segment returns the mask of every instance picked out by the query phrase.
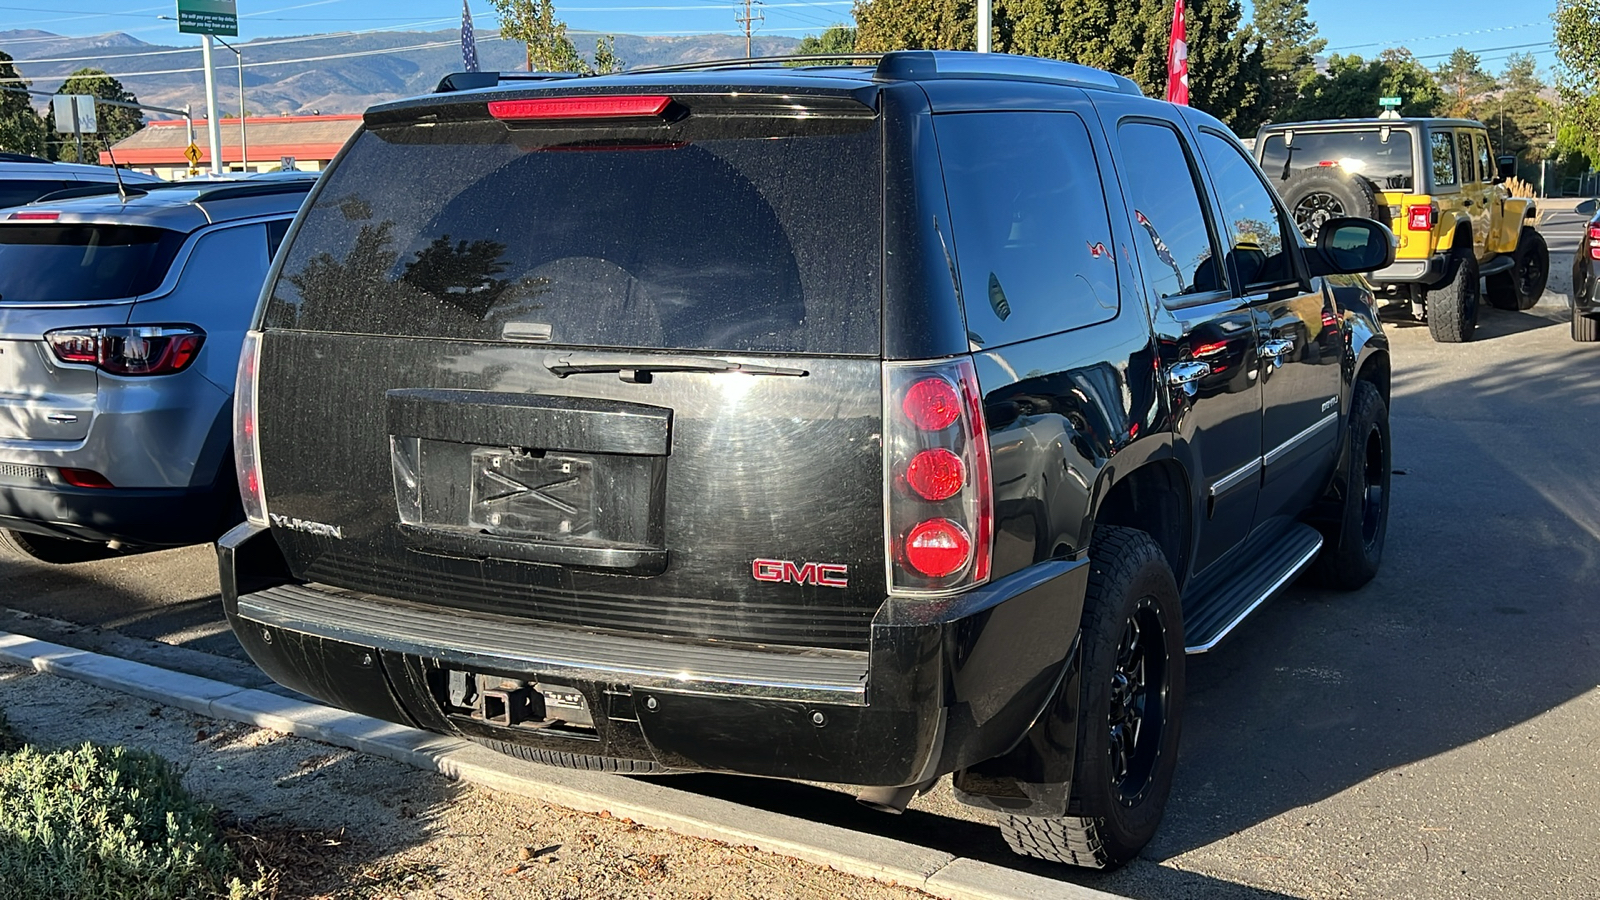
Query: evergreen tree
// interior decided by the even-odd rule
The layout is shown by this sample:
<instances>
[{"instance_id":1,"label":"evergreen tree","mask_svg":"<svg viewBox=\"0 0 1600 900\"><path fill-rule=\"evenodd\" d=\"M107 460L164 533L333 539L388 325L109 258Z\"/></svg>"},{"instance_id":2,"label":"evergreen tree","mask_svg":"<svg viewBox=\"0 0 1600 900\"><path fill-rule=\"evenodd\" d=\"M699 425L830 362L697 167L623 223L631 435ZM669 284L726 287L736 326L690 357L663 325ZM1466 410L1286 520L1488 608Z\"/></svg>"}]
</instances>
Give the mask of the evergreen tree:
<instances>
[{"instance_id":1,"label":"evergreen tree","mask_svg":"<svg viewBox=\"0 0 1600 900\"><path fill-rule=\"evenodd\" d=\"M1457 48L1446 62L1439 67L1436 74L1437 80L1446 97L1444 115L1466 118L1477 118L1479 104L1495 86L1494 79L1483 70L1478 56L1462 48Z\"/></svg>"},{"instance_id":2,"label":"evergreen tree","mask_svg":"<svg viewBox=\"0 0 1600 900\"><path fill-rule=\"evenodd\" d=\"M101 151L137 131L144 124L144 116L139 109L96 103L96 133L83 135L81 160L78 154L78 143L70 131L58 133L53 106L47 113L45 119L46 131L54 145L54 158L72 162L99 163ZM97 68L84 68L78 70L63 82L57 94L91 95L100 99L137 103L137 97L125 89L120 81Z\"/></svg>"},{"instance_id":3,"label":"evergreen tree","mask_svg":"<svg viewBox=\"0 0 1600 900\"><path fill-rule=\"evenodd\" d=\"M1539 161L1547 155L1548 143L1554 135L1554 109L1542 95L1548 86L1539 78L1535 59L1532 54L1512 54L1499 78L1497 95L1480 105L1479 112L1489 131L1497 154L1513 154L1526 161Z\"/></svg>"},{"instance_id":4,"label":"evergreen tree","mask_svg":"<svg viewBox=\"0 0 1600 900\"><path fill-rule=\"evenodd\" d=\"M0 150L43 156L46 152L46 139L45 124L33 108L26 90L30 82L21 79L9 54L0 50L0 101Z\"/></svg>"},{"instance_id":5,"label":"evergreen tree","mask_svg":"<svg viewBox=\"0 0 1600 900\"><path fill-rule=\"evenodd\" d=\"M1301 87L1316 77L1315 56L1326 48L1326 41L1317 37L1317 28L1308 16L1306 0L1255 0L1253 26L1262 48L1262 104L1269 113L1289 107L1298 98Z\"/></svg>"}]
</instances>

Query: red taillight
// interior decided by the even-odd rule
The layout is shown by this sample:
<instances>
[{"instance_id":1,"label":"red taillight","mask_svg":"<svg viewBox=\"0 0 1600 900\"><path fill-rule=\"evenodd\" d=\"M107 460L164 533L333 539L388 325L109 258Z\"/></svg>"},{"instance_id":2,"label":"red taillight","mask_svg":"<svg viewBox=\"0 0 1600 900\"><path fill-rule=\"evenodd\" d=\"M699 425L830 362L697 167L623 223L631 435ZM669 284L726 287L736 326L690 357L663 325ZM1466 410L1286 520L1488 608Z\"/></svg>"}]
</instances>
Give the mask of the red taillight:
<instances>
[{"instance_id":1,"label":"red taillight","mask_svg":"<svg viewBox=\"0 0 1600 900\"><path fill-rule=\"evenodd\" d=\"M1600 260L1600 226L1592 225L1588 229L1588 237L1589 245L1588 250L1590 259Z\"/></svg>"},{"instance_id":2,"label":"red taillight","mask_svg":"<svg viewBox=\"0 0 1600 900\"><path fill-rule=\"evenodd\" d=\"M923 500L940 501L954 496L961 488L965 481L964 467L960 458L948 449L936 448L919 452L908 464L906 472L906 482Z\"/></svg>"},{"instance_id":3,"label":"red taillight","mask_svg":"<svg viewBox=\"0 0 1600 900\"><path fill-rule=\"evenodd\" d=\"M935 596L957 592L985 582L989 578L994 530L992 484L987 433L975 365L969 358L933 364L895 363L885 364L885 478L898 489L887 491L886 538L892 591L898 595Z\"/></svg>"},{"instance_id":4,"label":"red taillight","mask_svg":"<svg viewBox=\"0 0 1600 900\"><path fill-rule=\"evenodd\" d=\"M59 220L60 213L55 211L19 211L10 215L10 220L25 221L55 221Z\"/></svg>"},{"instance_id":5,"label":"red taillight","mask_svg":"<svg viewBox=\"0 0 1600 900\"><path fill-rule=\"evenodd\" d=\"M237 478L244 512L248 521L260 527L267 527L268 521L261 473L257 410L257 368L259 359L261 336L257 331L246 332L239 359L233 404L234 422L234 450Z\"/></svg>"},{"instance_id":6,"label":"red taillight","mask_svg":"<svg viewBox=\"0 0 1600 900\"><path fill-rule=\"evenodd\" d=\"M904 547L905 562L912 568L929 578L944 578L966 567L972 555L972 543L965 531L956 523L944 518L936 518L919 523L908 533Z\"/></svg>"},{"instance_id":7,"label":"red taillight","mask_svg":"<svg viewBox=\"0 0 1600 900\"><path fill-rule=\"evenodd\" d=\"M1432 229L1434 213L1430 203L1408 206L1407 228L1413 231L1427 231Z\"/></svg>"},{"instance_id":8,"label":"red taillight","mask_svg":"<svg viewBox=\"0 0 1600 900\"><path fill-rule=\"evenodd\" d=\"M573 97L537 98L489 101L488 111L493 117L503 120L623 118L634 117L660 117L671 103L671 98L666 96L589 96Z\"/></svg>"},{"instance_id":9,"label":"red taillight","mask_svg":"<svg viewBox=\"0 0 1600 900\"><path fill-rule=\"evenodd\" d=\"M1193 355L1197 357L1213 355L1223 352L1227 349L1227 341L1217 341L1196 346L1193 350Z\"/></svg>"},{"instance_id":10,"label":"red taillight","mask_svg":"<svg viewBox=\"0 0 1600 900\"><path fill-rule=\"evenodd\" d=\"M92 470L75 468L61 468L59 471L63 481L72 486L86 488L113 488L112 483L104 476Z\"/></svg>"},{"instance_id":11,"label":"red taillight","mask_svg":"<svg viewBox=\"0 0 1600 900\"><path fill-rule=\"evenodd\" d=\"M47 332L45 338L55 356L64 363L90 364L110 374L138 376L175 374L184 370L194 361L204 343L205 333L192 326L122 326L60 329Z\"/></svg>"},{"instance_id":12,"label":"red taillight","mask_svg":"<svg viewBox=\"0 0 1600 900\"><path fill-rule=\"evenodd\" d=\"M915 383L907 390L901 407L908 419L923 431L941 431L957 421L961 414L961 402L956 387L943 377L936 376L923 379Z\"/></svg>"}]
</instances>

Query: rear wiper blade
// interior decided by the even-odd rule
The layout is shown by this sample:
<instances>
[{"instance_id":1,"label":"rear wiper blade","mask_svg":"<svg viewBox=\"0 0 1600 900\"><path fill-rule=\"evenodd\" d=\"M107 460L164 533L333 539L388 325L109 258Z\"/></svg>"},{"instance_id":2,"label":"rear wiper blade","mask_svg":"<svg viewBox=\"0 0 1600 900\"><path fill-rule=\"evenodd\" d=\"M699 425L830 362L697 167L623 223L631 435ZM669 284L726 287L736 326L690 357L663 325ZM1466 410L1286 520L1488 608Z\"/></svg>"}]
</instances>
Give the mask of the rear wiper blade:
<instances>
[{"instance_id":1,"label":"rear wiper blade","mask_svg":"<svg viewBox=\"0 0 1600 900\"><path fill-rule=\"evenodd\" d=\"M555 376L563 378L573 374L602 373L617 372L623 381L648 384L653 373L674 372L736 373L741 374L803 377L809 374L807 370L748 363L741 363L714 357L681 357L623 354L586 356L575 361L567 357L553 355L546 357L544 364Z\"/></svg>"}]
</instances>

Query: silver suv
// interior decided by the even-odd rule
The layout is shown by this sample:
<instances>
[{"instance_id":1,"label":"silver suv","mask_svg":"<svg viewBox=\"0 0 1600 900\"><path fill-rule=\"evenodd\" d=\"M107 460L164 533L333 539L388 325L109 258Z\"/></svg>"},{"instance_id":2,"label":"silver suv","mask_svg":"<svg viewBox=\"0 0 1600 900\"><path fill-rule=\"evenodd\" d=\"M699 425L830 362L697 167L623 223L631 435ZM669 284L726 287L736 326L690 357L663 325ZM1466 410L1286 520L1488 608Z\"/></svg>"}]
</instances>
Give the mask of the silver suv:
<instances>
[{"instance_id":1,"label":"silver suv","mask_svg":"<svg viewBox=\"0 0 1600 900\"><path fill-rule=\"evenodd\" d=\"M119 173L123 184L142 188L162 182L153 176L125 170L117 173L104 166L54 162L21 153L0 152L0 207L17 206L60 191L99 186L114 187Z\"/></svg>"},{"instance_id":2,"label":"silver suv","mask_svg":"<svg viewBox=\"0 0 1600 900\"><path fill-rule=\"evenodd\" d=\"M0 212L0 543L46 562L67 563L102 557L126 548L209 542L241 518L231 450L231 400L239 349L272 257L315 177L263 181L227 180L135 186L83 198L49 194L39 202Z\"/></svg>"}]
</instances>

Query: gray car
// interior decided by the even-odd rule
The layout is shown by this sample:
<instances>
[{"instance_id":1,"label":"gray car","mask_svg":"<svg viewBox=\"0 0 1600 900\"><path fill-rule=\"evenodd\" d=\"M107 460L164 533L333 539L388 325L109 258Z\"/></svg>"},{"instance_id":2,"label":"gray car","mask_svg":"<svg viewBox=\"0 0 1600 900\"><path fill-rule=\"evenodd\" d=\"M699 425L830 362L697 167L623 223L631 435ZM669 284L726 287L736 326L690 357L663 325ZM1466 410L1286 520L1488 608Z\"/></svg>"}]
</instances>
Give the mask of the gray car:
<instances>
[{"instance_id":1,"label":"gray car","mask_svg":"<svg viewBox=\"0 0 1600 900\"><path fill-rule=\"evenodd\" d=\"M217 181L127 187L127 192L78 197L46 196L31 205L0 211L0 543L44 561L66 563L102 557L130 547L168 546L210 541L242 518L232 460L230 424L234 378L240 346L273 255L314 178Z\"/></svg>"},{"instance_id":2,"label":"gray car","mask_svg":"<svg viewBox=\"0 0 1600 900\"><path fill-rule=\"evenodd\" d=\"M157 177L127 170L116 172L106 166L53 162L21 153L0 152L0 208L21 205L60 191L99 187L114 187L118 176L126 186L146 189L152 184L162 183Z\"/></svg>"}]
</instances>

